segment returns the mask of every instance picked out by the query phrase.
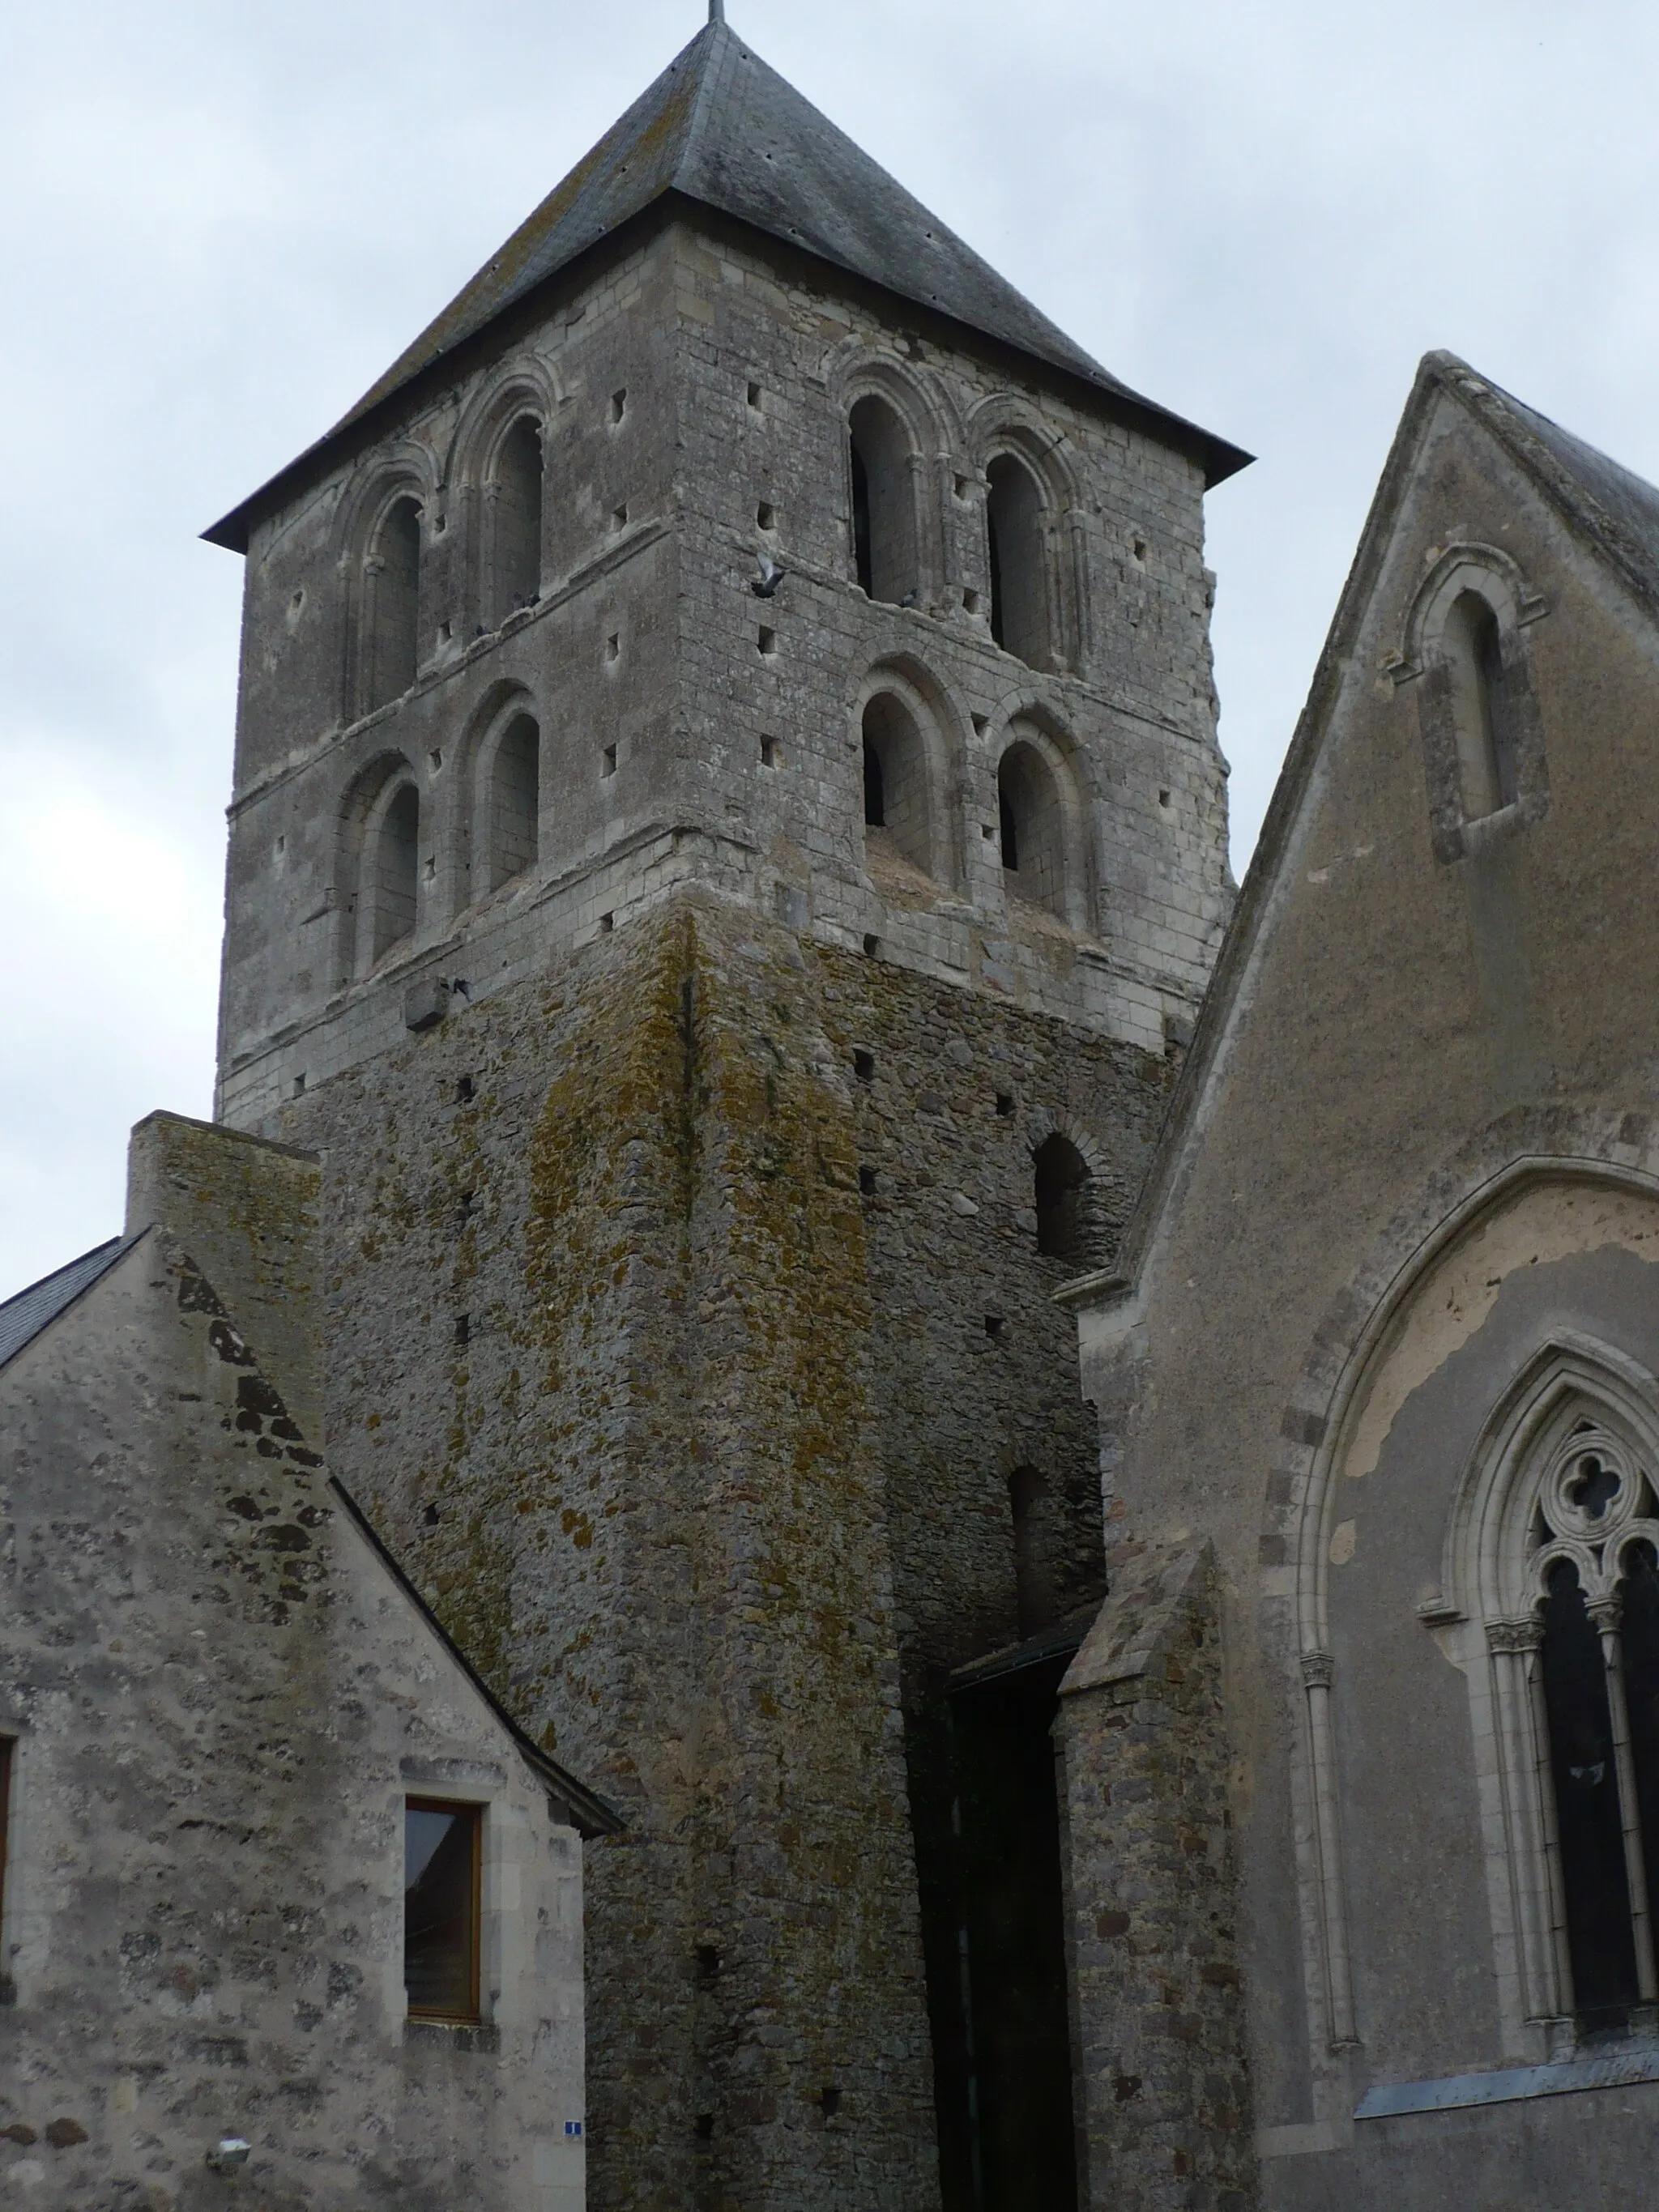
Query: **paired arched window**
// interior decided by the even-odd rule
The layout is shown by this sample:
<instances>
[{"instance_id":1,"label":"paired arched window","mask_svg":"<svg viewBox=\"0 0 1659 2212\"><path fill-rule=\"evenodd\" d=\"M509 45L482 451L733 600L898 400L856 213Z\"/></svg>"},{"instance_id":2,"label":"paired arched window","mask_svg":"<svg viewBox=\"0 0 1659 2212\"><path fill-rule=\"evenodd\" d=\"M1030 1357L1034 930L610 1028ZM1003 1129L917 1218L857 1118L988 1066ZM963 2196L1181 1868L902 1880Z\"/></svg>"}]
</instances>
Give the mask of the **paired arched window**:
<instances>
[{"instance_id":1,"label":"paired arched window","mask_svg":"<svg viewBox=\"0 0 1659 2212\"><path fill-rule=\"evenodd\" d=\"M866 831L884 832L893 849L919 869L931 873L934 866L933 802L925 738L913 712L896 693L878 692L868 701L861 718Z\"/></svg>"},{"instance_id":2,"label":"paired arched window","mask_svg":"<svg viewBox=\"0 0 1659 2212\"><path fill-rule=\"evenodd\" d=\"M418 791L412 781L399 784L375 822L369 859L368 887L372 908L369 942L371 961L376 962L414 933L417 911L421 805Z\"/></svg>"},{"instance_id":3,"label":"paired arched window","mask_svg":"<svg viewBox=\"0 0 1659 2212\"><path fill-rule=\"evenodd\" d=\"M895 604L914 604L920 581L911 437L897 411L882 398L869 394L853 405L849 419L849 453L852 489L854 553L857 581L871 599Z\"/></svg>"},{"instance_id":4,"label":"paired arched window","mask_svg":"<svg viewBox=\"0 0 1659 2212\"><path fill-rule=\"evenodd\" d=\"M1034 667L1048 668L1052 657L1042 491L1032 471L1017 455L1004 452L989 463L987 514L991 592L991 629L995 643Z\"/></svg>"},{"instance_id":5,"label":"paired arched window","mask_svg":"<svg viewBox=\"0 0 1659 2212\"><path fill-rule=\"evenodd\" d=\"M374 535L366 565L364 622L365 711L373 711L402 696L415 681L419 662L419 599L422 507L411 494L398 497L386 512Z\"/></svg>"},{"instance_id":6,"label":"paired arched window","mask_svg":"<svg viewBox=\"0 0 1659 2212\"><path fill-rule=\"evenodd\" d=\"M525 415L514 423L499 448L491 489L493 513L493 619L496 626L516 610L533 604L541 596L544 460L541 425L533 416Z\"/></svg>"},{"instance_id":7,"label":"paired arched window","mask_svg":"<svg viewBox=\"0 0 1659 2212\"><path fill-rule=\"evenodd\" d=\"M1501 635L1498 616L1486 596L1474 590L1464 590L1453 602L1442 630L1441 648L1449 689L1459 785L1465 820L1480 819L1516 802L1519 789L1516 736L1505 695Z\"/></svg>"},{"instance_id":8,"label":"paired arched window","mask_svg":"<svg viewBox=\"0 0 1659 2212\"><path fill-rule=\"evenodd\" d=\"M1068 888L1066 878L1066 828L1061 793L1054 769L1036 745L1027 740L1016 740L1003 754L997 771L1001 861L1008 890L1016 896L1068 919Z\"/></svg>"},{"instance_id":9,"label":"paired arched window","mask_svg":"<svg viewBox=\"0 0 1659 2212\"><path fill-rule=\"evenodd\" d=\"M514 718L499 740L489 760L486 813L489 887L495 890L534 866L538 857L540 793L540 731L532 716L521 713Z\"/></svg>"}]
</instances>

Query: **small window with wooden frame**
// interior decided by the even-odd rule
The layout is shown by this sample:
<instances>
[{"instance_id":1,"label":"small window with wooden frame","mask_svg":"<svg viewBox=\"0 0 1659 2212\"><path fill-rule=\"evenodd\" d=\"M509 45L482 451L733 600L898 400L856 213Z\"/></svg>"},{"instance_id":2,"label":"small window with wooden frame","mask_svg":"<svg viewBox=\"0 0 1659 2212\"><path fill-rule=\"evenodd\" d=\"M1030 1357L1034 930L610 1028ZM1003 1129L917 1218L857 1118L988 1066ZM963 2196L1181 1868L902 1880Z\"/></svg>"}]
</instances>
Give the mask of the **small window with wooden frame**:
<instances>
[{"instance_id":1,"label":"small window with wooden frame","mask_svg":"<svg viewBox=\"0 0 1659 2212\"><path fill-rule=\"evenodd\" d=\"M404 1803L404 1984L410 2018L464 2024L480 2020L480 1966L483 1807L477 1804L410 1796Z\"/></svg>"}]
</instances>

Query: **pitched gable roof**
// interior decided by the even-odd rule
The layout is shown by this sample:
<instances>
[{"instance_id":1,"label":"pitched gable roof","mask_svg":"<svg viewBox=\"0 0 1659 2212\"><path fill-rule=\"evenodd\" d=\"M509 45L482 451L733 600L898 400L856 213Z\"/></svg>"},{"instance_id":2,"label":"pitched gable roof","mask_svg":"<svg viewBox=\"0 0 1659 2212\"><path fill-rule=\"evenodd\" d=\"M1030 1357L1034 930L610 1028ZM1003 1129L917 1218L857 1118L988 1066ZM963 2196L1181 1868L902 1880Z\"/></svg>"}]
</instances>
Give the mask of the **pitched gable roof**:
<instances>
[{"instance_id":1,"label":"pitched gable roof","mask_svg":"<svg viewBox=\"0 0 1659 2212\"><path fill-rule=\"evenodd\" d=\"M488 1707L525 1761L565 1809L568 1821L586 1839L621 1833L627 1825L619 1814L544 1750L510 1713L443 1625L345 1485L331 1473L328 1484L351 1522L396 1585Z\"/></svg>"},{"instance_id":2,"label":"pitched gable roof","mask_svg":"<svg viewBox=\"0 0 1659 2212\"><path fill-rule=\"evenodd\" d=\"M1127 1294L1139 1283L1162 1219L1177 1200L1197 1139L1195 1125L1221 1050L1240 1006L1242 992L1358 634L1386 556L1397 516L1417 467L1425 434L1437 404L1449 397L1483 426L1534 483L1571 533L1613 572L1644 611L1659 621L1659 490L1515 398L1449 351L1425 355L1382 476L1206 995L1194 1036L1115 1266L1062 1287L1058 1302L1079 1307Z\"/></svg>"},{"instance_id":3,"label":"pitched gable roof","mask_svg":"<svg viewBox=\"0 0 1659 2212\"><path fill-rule=\"evenodd\" d=\"M673 196L726 216L1081 380L1195 453L1213 484L1247 464L1249 456L1139 395L1100 366L765 63L724 22L710 22L331 432L289 469L204 534L213 542L245 550L250 523L288 477L488 325L654 204Z\"/></svg>"},{"instance_id":4,"label":"pitched gable roof","mask_svg":"<svg viewBox=\"0 0 1659 2212\"><path fill-rule=\"evenodd\" d=\"M135 1240L118 1237L95 1248L0 1304L0 1368L4 1366L109 1270Z\"/></svg>"}]
</instances>

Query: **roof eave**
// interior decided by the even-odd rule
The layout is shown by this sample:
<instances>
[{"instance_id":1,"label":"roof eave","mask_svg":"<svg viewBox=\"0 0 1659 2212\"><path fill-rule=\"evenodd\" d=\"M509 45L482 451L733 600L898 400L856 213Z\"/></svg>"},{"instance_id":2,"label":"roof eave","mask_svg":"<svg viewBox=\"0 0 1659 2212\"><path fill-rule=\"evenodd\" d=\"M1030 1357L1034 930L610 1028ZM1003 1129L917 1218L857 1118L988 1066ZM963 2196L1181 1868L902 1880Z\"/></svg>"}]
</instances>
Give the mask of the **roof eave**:
<instances>
[{"instance_id":1,"label":"roof eave","mask_svg":"<svg viewBox=\"0 0 1659 2212\"><path fill-rule=\"evenodd\" d=\"M1212 489L1252 463L1254 455L1124 386L1092 379L1080 371L885 285L801 242L784 240L721 207L669 185L617 227L550 273L537 286L428 362L364 411L348 416L200 534L204 542L245 556L258 522L299 493L338 456L373 443L383 427L414 398L448 375L508 317L532 316L562 286L575 289L599 258L633 249L643 230L664 227L682 211L733 227L764 241L771 252L793 254L836 271L841 278L968 333L976 343L1031 364L1116 419L1126 421L1193 458L1204 469L1206 489Z\"/></svg>"}]
</instances>

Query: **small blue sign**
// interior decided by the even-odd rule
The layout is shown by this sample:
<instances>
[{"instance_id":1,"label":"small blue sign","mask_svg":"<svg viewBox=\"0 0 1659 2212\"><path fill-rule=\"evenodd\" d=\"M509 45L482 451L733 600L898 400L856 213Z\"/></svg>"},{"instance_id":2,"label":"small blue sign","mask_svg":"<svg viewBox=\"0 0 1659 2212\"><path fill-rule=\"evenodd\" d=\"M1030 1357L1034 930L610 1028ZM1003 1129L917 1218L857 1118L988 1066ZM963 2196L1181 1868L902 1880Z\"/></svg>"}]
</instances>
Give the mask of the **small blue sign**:
<instances>
[{"instance_id":1,"label":"small blue sign","mask_svg":"<svg viewBox=\"0 0 1659 2212\"><path fill-rule=\"evenodd\" d=\"M567 2137L582 2137L584 2133L584 2123L580 2120L567 2120L564 2124L564 2133Z\"/></svg>"}]
</instances>

